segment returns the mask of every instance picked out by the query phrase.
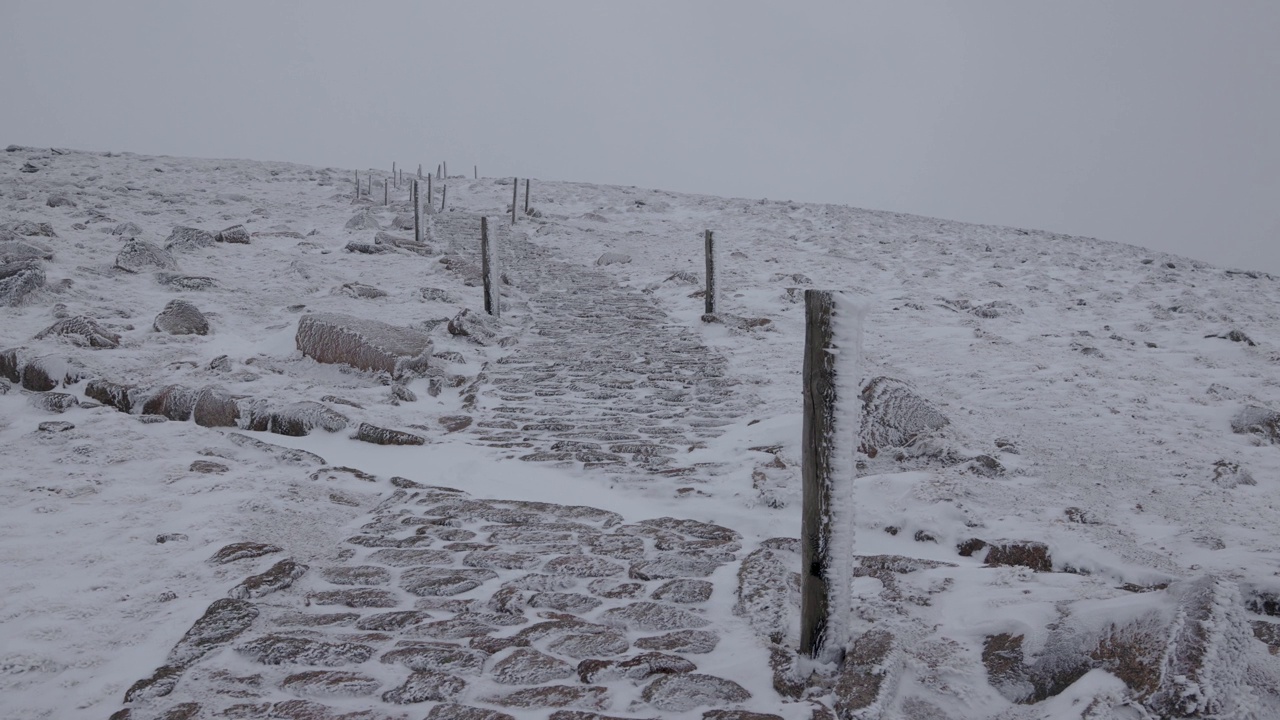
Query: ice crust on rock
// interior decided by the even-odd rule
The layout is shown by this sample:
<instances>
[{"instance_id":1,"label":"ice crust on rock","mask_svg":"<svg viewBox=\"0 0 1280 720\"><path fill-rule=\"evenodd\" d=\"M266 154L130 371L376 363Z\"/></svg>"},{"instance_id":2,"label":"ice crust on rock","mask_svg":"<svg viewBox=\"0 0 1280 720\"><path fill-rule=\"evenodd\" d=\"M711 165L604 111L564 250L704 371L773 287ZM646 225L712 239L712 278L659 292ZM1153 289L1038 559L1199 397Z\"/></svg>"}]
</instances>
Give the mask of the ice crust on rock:
<instances>
[{"instance_id":1,"label":"ice crust on rock","mask_svg":"<svg viewBox=\"0 0 1280 720\"><path fill-rule=\"evenodd\" d=\"M131 273L137 273L147 270L178 270L178 264L169 251L151 243L135 238L130 238L116 256L115 267Z\"/></svg>"},{"instance_id":2,"label":"ice crust on rock","mask_svg":"<svg viewBox=\"0 0 1280 720\"><path fill-rule=\"evenodd\" d=\"M215 237L212 233L196 228L181 226L176 226L166 240L164 246L164 250L188 250L211 247L215 242Z\"/></svg>"},{"instance_id":3,"label":"ice crust on rock","mask_svg":"<svg viewBox=\"0 0 1280 720\"><path fill-rule=\"evenodd\" d=\"M165 308L158 314L153 322L153 328L158 332L163 332L173 335L207 335L209 331L209 322L203 313L192 303L182 300L175 299L166 304Z\"/></svg>"},{"instance_id":4,"label":"ice crust on rock","mask_svg":"<svg viewBox=\"0 0 1280 720\"><path fill-rule=\"evenodd\" d=\"M0 264L0 306L17 307L30 301L35 293L45 286L46 276L40 264L32 260L22 260Z\"/></svg>"},{"instance_id":5,"label":"ice crust on rock","mask_svg":"<svg viewBox=\"0 0 1280 720\"><path fill-rule=\"evenodd\" d=\"M297 348L305 355L323 363L338 363L369 371L384 372L396 379L425 372L432 352L432 341L426 334L410 328L400 327L378 321L331 313L316 313L299 319L296 337Z\"/></svg>"}]
</instances>

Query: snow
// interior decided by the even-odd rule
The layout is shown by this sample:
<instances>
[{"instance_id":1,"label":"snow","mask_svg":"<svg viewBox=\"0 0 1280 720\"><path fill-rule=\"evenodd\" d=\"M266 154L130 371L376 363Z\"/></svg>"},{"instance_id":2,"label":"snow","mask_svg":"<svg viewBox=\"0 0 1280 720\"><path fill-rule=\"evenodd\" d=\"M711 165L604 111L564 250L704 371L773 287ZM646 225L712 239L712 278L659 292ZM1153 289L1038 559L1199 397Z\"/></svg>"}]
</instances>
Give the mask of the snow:
<instances>
[{"instance_id":1,"label":"snow","mask_svg":"<svg viewBox=\"0 0 1280 720\"><path fill-rule=\"evenodd\" d=\"M520 218L510 236L661 308L662 323L689 333L724 359L735 409L672 458L692 474L668 477L630 463L613 469L519 461L517 450L482 444L477 428L450 433L439 418L466 413L483 422L499 403L485 379L530 347L526 320L548 289L523 282L534 256L503 247L503 317L486 345L447 334L443 321L482 306L480 290L433 257L393 248L377 256L342 251L411 209L405 184L386 208L352 203L351 171L245 160L210 160L24 149L0 154L0 223L49 223L45 287L0 315L0 348L69 372L81 404L57 415L33 406L17 385L0 394L0 714L7 718L103 718L121 708L125 690L157 668L194 621L250 573L247 565L213 565L207 559L232 541L271 542L306 566L339 563L338 550L393 493L389 477L460 488L473 496L585 505L620 513L626 522L668 516L717 523L742 534L742 549L708 578L716 588L704 611L722 640L713 653L695 658L699 672L732 680L753 693L741 708L807 719L810 707L773 692L768 642L732 612L738 562L767 538L799 536L800 376L805 311L788 287L841 290L866 308L861 354L851 377L888 376L907 383L947 416L952 447L997 458L1005 471L990 477L920 455L863 457L843 547L947 563L896 576L896 594L869 576L842 583L854 608L847 634L888 627L901 647L892 695L880 699L883 717L908 716L904 708L935 707L951 718L1138 718L1146 711L1116 675L1097 668L1039 705L1016 706L988 683L981 655L986 635L1025 634L1028 659L1045 649L1063 612L1103 624L1147 616L1174 617L1174 592L1121 590L1216 577L1214 657L1239 656L1197 679L1207 697L1239 697L1238 716L1275 717L1280 701L1258 678L1275 678L1278 658L1248 633L1248 623L1275 620L1246 609L1248 593L1280 586L1280 451L1264 431L1233 433L1232 420L1248 407L1253 426L1280 405L1280 282L1118 243L835 206L680 194L658 190L537 180L531 202L542 218ZM324 401L350 420L420 434L424 446L375 446L319 429L304 437L140 419L105 406L85 407L85 380L97 377L142 388L219 386L272 408ZM433 352L457 351L464 362L429 359L427 376L404 379L418 401L399 401L381 376L306 359L296 348L299 319L327 312L429 334ZM461 222L469 212L501 219L511 190L499 180L453 177L448 212L431 216L474 264L479 252ZM181 273L216 281L204 289L173 288L151 273L169 263L157 246L179 226L211 231L243 224L251 242L188 247L180 252ZM955 545L970 540L1046 543L1056 572L983 566L982 554L960 557ZM703 229L715 231L720 315L771 320L758 328L702 321L703 301L671 275L703 273ZM41 332L61 318L80 315L120 336L120 348L92 348ZM209 336L154 332L155 315L174 299L189 301L209 318ZM305 455L282 457L279 448L295 448L376 477L373 483L343 472L315 481ZM135 274L113 269L122 248L135 236L160 262ZM1257 484L1215 484L1217 462L1237 463ZM631 347L623 335L610 340L641 368L663 348ZM621 681L608 714L625 715L641 689ZM355 281L382 289L385 297L351 297L336 290ZM222 463L225 473L192 473L196 460ZM605 406L569 420L582 424L607 419ZM629 256L632 262L595 265L604 252ZM63 432L36 429L51 419L75 424ZM528 393L530 409L551 408L549 397ZM521 719L546 717L546 710L506 709ZM464 410L467 388L480 392L475 411ZM379 682L401 682L375 661ZM1223 338L1237 329L1257 345ZM49 208L51 194L77 203ZM699 718L700 708L669 717Z\"/></svg>"}]
</instances>

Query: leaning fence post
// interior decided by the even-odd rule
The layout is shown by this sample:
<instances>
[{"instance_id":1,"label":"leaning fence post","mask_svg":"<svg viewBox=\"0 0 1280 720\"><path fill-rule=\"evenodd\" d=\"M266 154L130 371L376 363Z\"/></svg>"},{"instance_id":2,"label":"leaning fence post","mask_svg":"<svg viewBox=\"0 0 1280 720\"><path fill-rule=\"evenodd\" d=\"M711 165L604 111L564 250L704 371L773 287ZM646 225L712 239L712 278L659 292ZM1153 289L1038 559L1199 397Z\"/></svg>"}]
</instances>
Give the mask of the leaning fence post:
<instances>
[{"instance_id":1,"label":"leaning fence post","mask_svg":"<svg viewBox=\"0 0 1280 720\"><path fill-rule=\"evenodd\" d=\"M855 456L860 430L860 364L862 328L867 307L865 302L845 293L810 289L805 291L806 326L803 379L802 483L803 487L800 652L823 662L840 662L850 641L849 622L852 574Z\"/></svg>"},{"instance_id":2,"label":"leaning fence post","mask_svg":"<svg viewBox=\"0 0 1280 720\"><path fill-rule=\"evenodd\" d=\"M419 195L419 183L415 179L412 184L412 196L414 207L414 222L415 242L422 243L421 219L420 221L421 205Z\"/></svg>"},{"instance_id":3,"label":"leaning fence post","mask_svg":"<svg viewBox=\"0 0 1280 720\"><path fill-rule=\"evenodd\" d=\"M525 188L524 209L524 213L527 215L529 212L529 196L530 180L526 177Z\"/></svg>"},{"instance_id":4,"label":"leaning fence post","mask_svg":"<svg viewBox=\"0 0 1280 720\"><path fill-rule=\"evenodd\" d=\"M513 178L513 195L511 205L511 223L513 226L516 224L519 183L518 178Z\"/></svg>"},{"instance_id":5,"label":"leaning fence post","mask_svg":"<svg viewBox=\"0 0 1280 720\"><path fill-rule=\"evenodd\" d=\"M706 268L705 291L705 314L711 315L716 312L716 296L717 290L716 279L715 246L712 230L704 230L705 262Z\"/></svg>"},{"instance_id":6,"label":"leaning fence post","mask_svg":"<svg viewBox=\"0 0 1280 720\"><path fill-rule=\"evenodd\" d=\"M484 295L484 309L490 316L500 317L500 310L498 294L498 277L496 252L488 232L487 217L481 216L481 252Z\"/></svg>"}]
</instances>

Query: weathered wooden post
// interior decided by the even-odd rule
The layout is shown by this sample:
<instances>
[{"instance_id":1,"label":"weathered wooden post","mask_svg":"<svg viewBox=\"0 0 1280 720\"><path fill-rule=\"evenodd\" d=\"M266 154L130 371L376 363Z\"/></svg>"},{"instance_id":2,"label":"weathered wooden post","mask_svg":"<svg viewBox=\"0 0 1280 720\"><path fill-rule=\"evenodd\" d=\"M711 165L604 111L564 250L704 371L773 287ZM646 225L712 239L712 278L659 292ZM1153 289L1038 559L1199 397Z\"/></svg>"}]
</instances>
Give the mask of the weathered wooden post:
<instances>
[{"instance_id":1,"label":"weathered wooden post","mask_svg":"<svg viewBox=\"0 0 1280 720\"><path fill-rule=\"evenodd\" d=\"M527 216L529 212L529 202L530 184L530 180L526 177L525 188L524 208L524 212Z\"/></svg>"},{"instance_id":2,"label":"weathered wooden post","mask_svg":"<svg viewBox=\"0 0 1280 720\"><path fill-rule=\"evenodd\" d=\"M354 201L358 201L360 196L360 182L358 176L358 171L355 171L355 194Z\"/></svg>"},{"instance_id":3,"label":"weathered wooden post","mask_svg":"<svg viewBox=\"0 0 1280 720\"><path fill-rule=\"evenodd\" d=\"M854 536L854 483L860 422L860 366L862 328L867 308L865 302L845 293L810 289L805 291L806 327L803 379L802 481L803 485L800 652L823 662L840 662L851 639L848 619L851 612L852 555Z\"/></svg>"},{"instance_id":4,"label":"weathered wooden post","mask_svg":"<svg viewBox=\"0 0 1280 720\"><path fill-rule=\"evenodd\" d=\"M384 206L389 206L389 190L390 178L384 178Z\"/></svg>"},{"instance_id":5,"label":"weathered wooden post","mask_svg":"<svg viewBox=\"0 0 1280 720\"><path fill-rule=\"evenodd\" d=\"M428 204L431 212L434 212L433 176L430 174L427 175L427 188Z\"/></svg>"},{"instance_id":6,"label":"weathered wooden post","mask_svg":"<svg viewBox=\"0 0 1280 720\"><path fill-rule=\"evenodd\" d=\"M397 178L397 174L396 165L395 161L393 161L392 176L392 178ZM398 178L397 180L397 188L398 186Z\"/></svg>"},{"instance_id":7,"label":"weathered wooden post","mask_svg":"<svg viewBox=\"0 0 1280 720\"><path fill-rule=\"evenodd\" d=\"M517 213L517 207L519 184L518 178L513 178L513 195L511 205L511 223L514 227L516 223Z\"/></svg>"},{"instance_id":8,"label":"weathered wooden post","mask_svg":"<svg viewBox=\"0 0 1280 720\"><path fill-rule=\"evenodd\" d=\"M712 315L716 312L716 299L717 289L716 278L715 247L713 233L710 229L704 231L705 263L706 268L705 291L705 314Z\"/></svg>"},{"instance_id":9,"label":"weathered wooden post","mask_svg":"<svg viewBox=\"0 0 1280 720\"><path fill-rule=\"evenodd\" d=\"M489 236L486 217L482 216L481 221L481 242L482 268L484 295L484 307L487 314L496 317L500 316L497 262L496 253Z\"/></svg>"},{"instance_id":10,"label":"weathered wooden post","mask_svg":"<svg viewBox=\"0 0 1280 720\"><path fill-rule=\"evenodd\" d=\"M442 187L442 197L440 211L442 214L445 210L447 194L447 189L448 185L444 184Z\"/></svg>"},{"instance_id":11,"label":"weathered wooden post","mask_svg":"<svg viewBox=\"0 0 1280 720\"><path fill-rule=\"evenodd\" d=\"M372 198L372 171L367 178L367 188L366 195Z\"/></svg>"},{"instance_id":12,"label":"weathered wooden post","mask_svg":"<svg viewBox=\"0 0 1280 720\"><path fill-rule=\"evenodd\" d=\"M415 242L422 243L422 231L420 215L421 211L421 205L419 195L419 183L415 179L412 184L412 192L411 192L414 208L414 222Z\"/></svg>"},{"instance_id":13,"label":"weathered wooden post","mask_svg":"<svg viewBox=\"0 0 1280 720\"><path fill-rule=\"evenodd\" d=\"M478 179L478 165L473 165L473 179Z\"/></svg>"},{"instance_id":14,"label":"weathered wooden post","mask_svg":"<svg viewBox=\"0 0 1280 720\"><path fill-rule=\"evenodd\" d=\"M436 174L436 179L441 179L442 175L441 164L438 164Z\"/></svg>"},{"instance_id":15,"label":"weathered wooden post","mask_svg":"<svg viewBox=\"0 0 1280 720\"><path fill-rule=\"evenodd\" d=\"M422 178L422 167L421 163L418 164L417 173L417 178L420 179Z\"/></svg>"}]
</instances>

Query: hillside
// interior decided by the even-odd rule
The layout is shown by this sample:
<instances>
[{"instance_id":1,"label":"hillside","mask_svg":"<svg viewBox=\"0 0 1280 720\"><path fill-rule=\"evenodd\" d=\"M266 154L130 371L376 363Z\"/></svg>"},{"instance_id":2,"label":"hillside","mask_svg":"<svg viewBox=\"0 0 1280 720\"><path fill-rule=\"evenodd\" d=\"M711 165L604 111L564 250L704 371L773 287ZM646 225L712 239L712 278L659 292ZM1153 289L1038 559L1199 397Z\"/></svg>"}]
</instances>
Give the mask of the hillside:
<instances>
[{"instance_id":1,"label":"hillside","mask_svg":"<svg viewBox=\"0 0 1280 720\"><path fill-rule=\"evenodd\" d=\"M0 163L0 545L0 716L18 718L358 717L675 718L950 718L1274 717L1280 714L1280 344L1280 283L1265 274L1230 270L1113 242L850 208L534 180L529 214L510 225L511 178L437 180L416 242L407 183L383 193L387 169L357 172L374 190L356 200L354 171L242 160L207 160L11 147ZM803 289L843 289L866 299L864 449L856 493L852 623L859 638L841 670L796 661ZM364 370L315 360L318 353L374 335L401 349L392 367L381 354ZM502 316L483 315L479 219L485 216L497 249ZM722 270L718 318L702 318L703 230L715 231Z\"/></svg>"}]
</instances>

